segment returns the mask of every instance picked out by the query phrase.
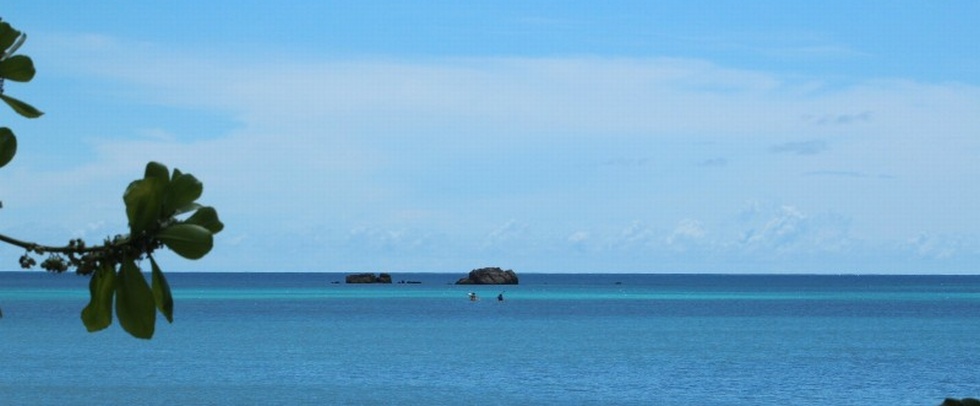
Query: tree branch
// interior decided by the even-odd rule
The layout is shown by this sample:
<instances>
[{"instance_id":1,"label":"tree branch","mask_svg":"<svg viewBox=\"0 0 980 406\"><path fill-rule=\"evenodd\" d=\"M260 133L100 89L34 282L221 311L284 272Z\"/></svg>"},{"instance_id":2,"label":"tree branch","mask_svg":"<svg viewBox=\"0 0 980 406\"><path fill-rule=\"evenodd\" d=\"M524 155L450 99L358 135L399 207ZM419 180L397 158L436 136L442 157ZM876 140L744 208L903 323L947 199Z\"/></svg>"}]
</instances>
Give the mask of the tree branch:
<instances>
[{"instance_id":1,"label":"tree branch","mask_svg":"<svg viewBox=\"0 0 980 406\"><path fill-rule=\"evenodd\" d=\"M107 246L80 247L64 246L60 247L48 246L30 242L23 241L0 233L0 242L4 242L11 245L17 246L29 251L50 253L73 254L78 254L94 252L104 250Z\"/></svg>"}]
</instances>

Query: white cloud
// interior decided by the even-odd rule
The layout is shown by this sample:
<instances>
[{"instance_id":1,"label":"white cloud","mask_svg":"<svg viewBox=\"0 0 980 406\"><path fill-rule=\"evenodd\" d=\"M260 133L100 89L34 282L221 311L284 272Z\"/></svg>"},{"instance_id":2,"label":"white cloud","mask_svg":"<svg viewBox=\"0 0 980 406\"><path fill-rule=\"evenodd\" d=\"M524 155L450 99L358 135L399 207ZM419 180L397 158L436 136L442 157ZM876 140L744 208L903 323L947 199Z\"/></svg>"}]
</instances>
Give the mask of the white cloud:
<instances>
[{"instance_id":1,"label":"white cloud","mask_svg":"<svg viewBox=\"0 0 980 406\"><path fill-rule=\"evenodd\" d=\"M851 220L839 214L829 212L816 214L810 214L793 205L783 205L777 206L754 202L739 215L741 231L734 246L741 250L771 255L830 254L834 253L845 254L850 253L860 242L851 235Z\"/></svg>"},{"instance_id":2,"label":"white cloud","mask_svg":"<svg viewBox=\"0 0 980 406\"><path fill-rule=\"evenodd\" d=\"M671 234L665 240L666 245L675 250L685 251L689 246L701 243L707 232L703 224L698 221L690 219L684 219L679 222Z\"/></svg>"},{"instance_id":3,"label":"white cloud","mask_svg":"<svg viewBox=\"0 0 980 406\"><path fill-rule=\"evenodd\" d=\"M585 231L576 231L569 235L567 239L568 242L574 244L581 244L586 242L589 240L590 234Z\"/></svg>"},{"instance_id":4,"label":"white cloud","mask_svg":"<svg viewBox=\"0 0 980 406\"><path fill-rule=\"evenodd\" d=\"M502 225L491 230L485 237L482 245L482 249L499 249L505 246L513 244L526 238L527 224L521 223L511 219Z\"/></svg>"},{"instance_id":5,"label":"white cloud","mask_svg":"<svg viewBox=\"0 0 980 406\"><path fill-rule=\"evenodd\" d=\"M656 243L657 235L656 231L651 227L644 224L639 221L634 221L622 230L614 240L612 246L617 249L626 250L640 249L641 250L648 249Z\"/></svg>"},{"instance_id":6,"label":"white cloud","mask_svg":"<svg viewBox=\"0 0 980 406\"><path fill-rule=\"evenodd\" d=\"M916 258L930 260L948 260L960 257L970 258L971 257L980 257L980 240L976 236L970 237L959 235L927 235L923 234L910 239L904 243L906 248L913 253Z\"/></svg>"},{"instance_id":7,"label":"white cloud","mask_svg":"<svg viewBox=\"0 0 980 406\"><path fill-rule=\"evenodd\" d=\"M779 249L783 248L792 243L805 231L807 218L804 214L794 207L790 206L782 206L774 216L770 218L760 227L747 230L744 234L741 242L748 247L762 247Z\"/></svg>"},{"instance_id":8,"label":"white cloud","mask_svg":"<svg viewBox=\"0 0 980 406\"><path fill-rule=\"evenodd\" d=\"M962 84L933 84L894 80L868 81L845 87L823 85L818 78L793 78L771 72L735 69L698 59L596 57L375 59L338 60L278 55L204 55L99 37L83 37L46 44L61 58L48 61L53 70L74 80L97 80L115 85L103 96L170 108L215 112L239 124L209 138L194 138L166 126L136 123L130 132L90 141L89 161L77 167L46 169L42 165L4 168L3 203L30 205L56 223L71 217L69 230L82 230L93 218L124 226L119 198L126 182L139 176L146 161L158 160L193 173L205 182L204 202L216 205L241 247L279 246L266 240L319 226L325 243L346 242L416 257L446 255L434 247L451 240L461 256L484 251L518 251L531 256L534 250L589 246L588 253L609 252L646 259L682 247L733 255L744 251L760 257L778 253L848 251L856 234L878 240L945 231L925 227L975 229L980 225L963 210L980 205L972 186L978 176L980 89ZM918 222L897 232L885 198L917 207ZM960 222L941 221L929 208L937 202L958 202ZM53 206L65 193L97 209L65 216L65 207ZM770 199L788 204L773 207L760 205L738 217L737 204L744 199ZM81 116L43 118L67 129ZM795 160L764 152L770 149L810 156ZM845 174L890 174L890 180ZM606 162L583 169L572 165L576 162Z\"/></svg>"}]
</instances>

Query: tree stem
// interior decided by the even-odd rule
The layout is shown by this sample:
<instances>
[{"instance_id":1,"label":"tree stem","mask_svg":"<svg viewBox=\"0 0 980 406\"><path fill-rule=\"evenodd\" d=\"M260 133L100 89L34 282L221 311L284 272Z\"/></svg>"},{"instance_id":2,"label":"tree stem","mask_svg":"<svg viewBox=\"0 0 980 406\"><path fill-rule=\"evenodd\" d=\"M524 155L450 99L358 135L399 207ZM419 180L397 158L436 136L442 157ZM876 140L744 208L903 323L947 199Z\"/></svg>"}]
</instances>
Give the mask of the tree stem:
<instances>
[{"instance_id":1,"label":"tree stem","mask_svg":"<svg viewBox=\"0 0 980 406\"><path fill-rule=\"evenodd\" d=\"M104 246L99 246L79 248L75 247L65 246L60 247L48 246L30 242L23 241L0 233L0 241L4 242L11 245L17 246L29 251L39 251L53 253L59 253L66 254L75 253L75 254L99 251L105 248Z\"/></svg>"}]
</instances>

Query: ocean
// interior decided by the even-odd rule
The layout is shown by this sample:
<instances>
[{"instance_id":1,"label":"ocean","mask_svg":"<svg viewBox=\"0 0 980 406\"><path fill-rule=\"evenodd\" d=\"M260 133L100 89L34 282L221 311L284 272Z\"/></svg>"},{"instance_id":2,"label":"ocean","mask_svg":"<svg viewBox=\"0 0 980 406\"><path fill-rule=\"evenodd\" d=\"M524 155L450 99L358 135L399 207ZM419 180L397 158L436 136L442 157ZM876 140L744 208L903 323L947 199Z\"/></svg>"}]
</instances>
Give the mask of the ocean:
<instances>
[{"instance_id":1,"label":"ocean","mask_svg":"<svg viewBox=\"0 0 980 406\"><path fill-rule=\"evenodd\" d=\"M420 282L384 285L346 285L340 273L168 273L175 300L175 323L158 318L155 337L148 341L128 337L116 323L103 332L87 333L78 316L88 299L87 277L25 272L0 272L0 403L14 405L463 405L761 405L784 404L817 405L938 405L946 397L980 396L980 276L732 275L522 274L520 286L458 286L451 283L464 274L391 274L395 281ZM466 296L471 290L482 299L471 303Z\"/></svg>"}]
</instances>

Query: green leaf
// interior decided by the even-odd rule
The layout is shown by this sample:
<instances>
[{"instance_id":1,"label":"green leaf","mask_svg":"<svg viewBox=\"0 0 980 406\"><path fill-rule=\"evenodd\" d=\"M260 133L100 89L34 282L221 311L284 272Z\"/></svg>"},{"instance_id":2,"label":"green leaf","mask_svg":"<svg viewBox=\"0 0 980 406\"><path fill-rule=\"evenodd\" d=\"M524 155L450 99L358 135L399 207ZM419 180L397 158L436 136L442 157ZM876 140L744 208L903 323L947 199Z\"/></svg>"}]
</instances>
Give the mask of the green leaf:
<instances>
[{"instance_id":1,"label":"green leaf","mask_svg":"<svg viewBox=\"0 0 980 406\"><path fill-rule=\"evenodd\" d=\"M17 38L21 36L21 32L15 29L8 23L4 22L0 22L0 51L4 52L13 45Z\"/></svg>"},{"instance_id":2,"label":"green leaf","mask_svg":"<svg viewBox=\"0 0 980 406\"><path fill-rule=\"evenodd\" d=\"M4 94L0 94L0 98L10 106L17 113L27 118L36 118L44 114L32 106L15 98L8 96Z\"/></svg>"},{"instance_id":3,"label":"green leaf","mask_svg":"<svg viewBox=\"0 0 980 406\"><path fill-rule=\"evenodd\" d=\"M201 196L203 189L203 184L197 179L193 175L181 173L173 178L165 204L165 211L171 213L192 203Z\"/></svg>"},{"instance_id":4,"label":"green leaf","mask_svg":"<svg viewBox=\"0 0 980 406\"><path fill-rule=\"evenodd\" d=\"M168 322L173 323L173 300L168 282L152 256L149 257L152 269L152 289L155 302L157 309L164 315Z\"/></svg>"},{"instance_id":5,"label":"green leaf","mask_svg":"<svg viewBox=\"0 0 980 406\"><path fill-rule=\"evenodd\" d=\"M89 332L99 331L108 327L112 322L112 311L113 297L116 281L116 273L112 266L106 265L102 265L91 277L89 286L90 292L90 303L81 311L81 319Z\"/></svg>"},{"instance_id":6,"label":"green leaf","mask_svg":"<svg viewBox=\"0 0 980 406\"><path fill-rule=\"evenodd\" d=\"M12 160L16 153L17 149L17 140L13 132L8 127L2 127L0 130L0 167L7 165Z\"/></svg>"},{"instance_id":7,"label":"green leaf","mask_svg":"<svg viewBox=\"0 0 980 406\"><path fill-rule=\"evenodd\" d=\"M144 178L157 178L161 180L164 184L168 184L170 180L169 172L168 168L164 165L160 163L156 162L149 162L146 166L145 171Z\"/></svg>"},{"instance_id":8,"label":"green leaf","mask_svg":"<svg viewBox=\"0 0 980 406\"><path fill-rule=\"evenodd\" d=\"M0 77L14 81L21 82L29 82L35 75L36 71L31 58L23 55L14 55L0 62Z\"/></svg>"},{"instance_id":9,"label":"green leaf","mask_svg":"<svg viewBox=\"0 0 980 406\"><path fill-rule=\"evenodd\" d=\"M195 224L203 227L209 230L212 234L216 234L223 230L224 225L219 219L216 210L212 207L201 207L192 215L188 219L183 222L187 224Z\"/></svg>"},{"instance_id":10,"label":"green leaf","mask_svg":"<svg viewBox=\"0 0 980 406\"><path fill-rule=\"evenodd\" d=\"M208 229L199 225L193 224L179 223L171 226L159 232L156 237L172 250L182 257L190 259L199 259L208 253L213 248L213 235Z\"/></svg>"},{"instance_id":11,"label":"green leaf","mask_svg":"<svg viewBox=\"0 0 980 406\"><path fill-rule=\"evenodd\" d=\"M127 259L122 262L116 285L116 314L123 329L135 337L146 339L152 338L155 326L156 309L153 294L145 279L136 265L132 260Z\"/></svg>"},{"instance_id":12,"label":"green leaf","mask_svg":"<svg viewBox=\"0 0 980 406\"><path fill-rule=\"evenodd\" d=\"M136 236L142 232L153 228L160 217L161 212L162 190L161 180L157 178L151 177L135 181L129 185L124 193L123 198L126 206L126 210L132 235Z\"/></svg>"}]
</instances>

